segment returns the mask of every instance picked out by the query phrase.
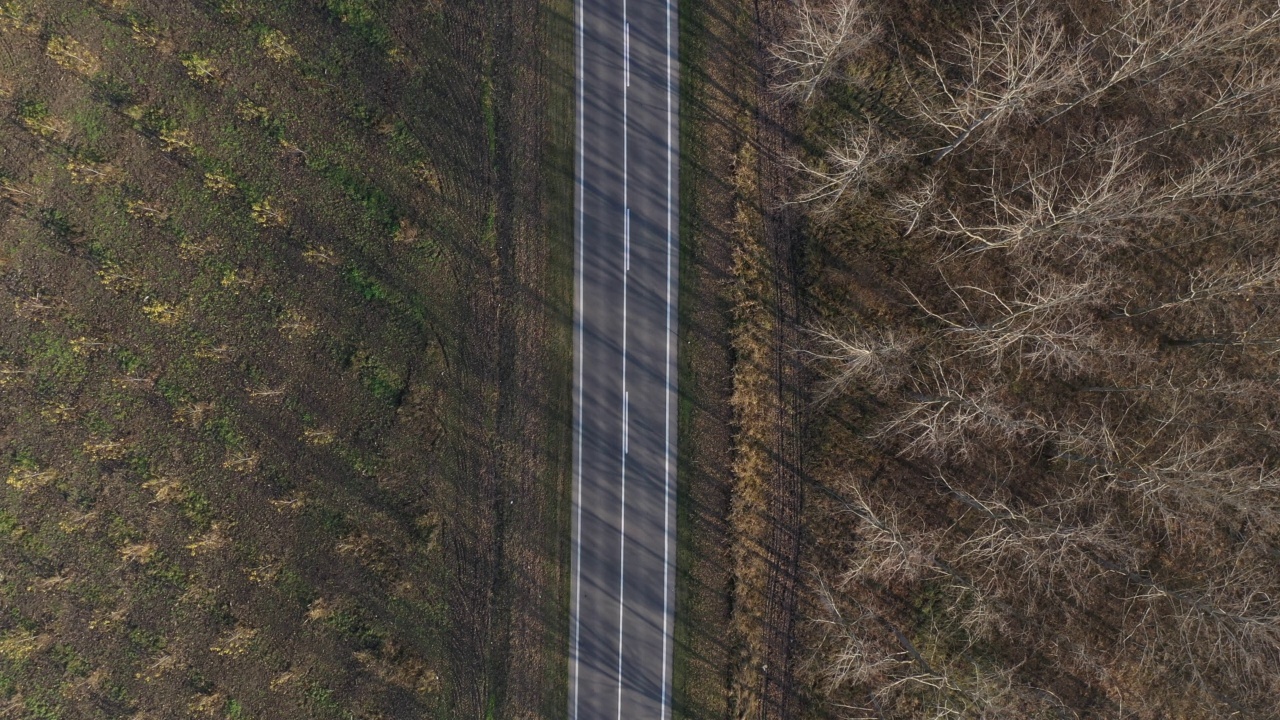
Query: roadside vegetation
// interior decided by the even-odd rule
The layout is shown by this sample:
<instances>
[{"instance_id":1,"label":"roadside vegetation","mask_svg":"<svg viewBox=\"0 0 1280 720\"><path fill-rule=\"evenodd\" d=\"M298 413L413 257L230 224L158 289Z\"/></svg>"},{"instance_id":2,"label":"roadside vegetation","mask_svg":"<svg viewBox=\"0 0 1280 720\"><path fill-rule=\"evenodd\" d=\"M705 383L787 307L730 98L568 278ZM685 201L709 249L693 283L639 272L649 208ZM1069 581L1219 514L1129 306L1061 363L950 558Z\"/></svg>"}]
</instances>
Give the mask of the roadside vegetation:
<instances>
[{"instance_id":1,"label":"roadside vegetation","mask_svg":"<svg viewBox=\"0 0 1280 720\"><path fill-rule=\"evenodd\" d=\"M800 710L790 668L794 652L801 489L800 440L802 365L792 350L798 341L794 210L775 201L786 193L788 174L779 162L791 110L770 88L772 65L768 51L786 15L785 2L742 3L735 0L681 2L682 162L680 542L675 680L675 717L794 718Z\"/></svg>"},{"instance_id":2,"label":"roadside vegetation","mask_svg":"<svg viewBox=\"0 0 1280 720\"><path fill-rule=\"evenodd\" d=\"M749 52L745 18L734 14L735 1L683 0L680 6L681 230L680 283L679 421L677 602L673 678L673 716L677 718L724 718L732 712L730 689L742 642L733 629L732 589L734 533L728 519L732 494L732 413L729 407L734 369L730 339L732 301L729 282L734 237L726 231L733 204L733 190L722 183L750 121L728 90L751 84L751 67L717 60Z\"/></svg>"},{"instance_id":3,"label":"roadside vegetation","mask_svg":"<svg viewBox=\"0 0 1280 720\"><path fill-rule=\"evenodd\" d=\"M800 149L788 160L807 235L804 286L809 315L798 351L818 374L804 462L815 483L806 495L802 645L796 669L819 716L878 718L1275 718L1280 690L1280 468L1277 464L1277 350L1280 345L1280 158L1274 146L1280 118L1280 13L1274 3L1245 0L987 1L887 5L848 0L801 0L791 9L790 30L771 49L779 77L772 88L796 107Z\"/></svg>"},{"instance_id":4,"label":"roadside vegetation","mask_svg":"<svg viewBox=\"0 0 1280 720\"><path fill-rule=\"evenodd\" d=\"M557 716L563 708L568 423L570 238L571 56L567 2L396 3L377 0L2 0L0 4L0 505L0 715L39 718L353 718Z\"/></svg>"}]
</instances>

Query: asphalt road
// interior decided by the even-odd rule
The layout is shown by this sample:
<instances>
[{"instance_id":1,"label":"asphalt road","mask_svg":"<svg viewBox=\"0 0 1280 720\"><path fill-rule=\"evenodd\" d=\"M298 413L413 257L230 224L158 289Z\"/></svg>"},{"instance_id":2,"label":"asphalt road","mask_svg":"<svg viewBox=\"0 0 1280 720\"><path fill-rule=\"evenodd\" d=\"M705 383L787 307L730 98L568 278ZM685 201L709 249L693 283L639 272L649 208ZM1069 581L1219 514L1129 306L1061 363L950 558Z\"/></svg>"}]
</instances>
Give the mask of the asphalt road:
<instances>
[{"instance_id":1,"label":"asphalt road","mask_svg":"<svg viewBox=\"0 0 1280 720\"><path fill-rule=\"evenodd\" d=\"M576 264L574 583L570 627L570 719L639 718L659 720L670 716L675 547L676 311L678 245L676 8L673 0L578 0L578 132Z\"/></svg>"}]
</instances>

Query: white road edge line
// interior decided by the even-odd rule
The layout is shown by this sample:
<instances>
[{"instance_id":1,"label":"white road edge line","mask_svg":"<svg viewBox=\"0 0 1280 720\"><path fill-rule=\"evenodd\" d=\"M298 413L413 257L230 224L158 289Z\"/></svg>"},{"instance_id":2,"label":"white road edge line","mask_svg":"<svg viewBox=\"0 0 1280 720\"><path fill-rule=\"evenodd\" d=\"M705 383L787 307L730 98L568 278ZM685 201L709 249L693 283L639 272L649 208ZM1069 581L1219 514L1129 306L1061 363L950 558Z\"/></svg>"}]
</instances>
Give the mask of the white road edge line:
<instances>
[{"instance_id":1,"label":"white road edge line","mask_svg":"<svg viewBox=\"0 0 1280 720\"><path fill-rule=\"evenodd\" d=\"M670 417L672 389L671 384L671 272L672 250L672 197L671 193L672 175L672 68L671 17L671 0L666 1L667 105L667 204L666 208L667 234L666 313L666 397L664 415L664 535L662 665L660 680L661 690L660 720L665 720L668 697L667 669L669 600L669 590L670 492L670 462L671 454Z\"/></svg>"},{"instance_id":2,"label":"white road edge line","mask_svg":"<svg viewBox=\"0 0 1280 720\"><path fill-rule=\"evenodd\" d=\"M619 584L618 657L617 667L618 679L618 719L622 720L623 702L623 648L625 600L626 495L627 461L625 435L621 463L620 542ZM627 19L627 2L623 0L622 9L625 59L623 95L623 198L628 248L629 254L629 146L628 129L629 43L629 23ZM627 346L628 274L624 272L623 279L622 366L622 382L624 402L624 424L627 423Z\"/></svg>"},{"instance_id":3,"label":"white road edge line","mask_svg":"<svg viewBox=\"0 0 1280 720\"><path fill-rule=\"evenodd\" d=\"M581 531L582 527L582 448L583 364L581 358L583 347L583 237L584 113L583 109L584 81L584 15L583 0L577 0L575 9L577 21L576 47L577 53L577 112L575 182L577 193L577 216L575 220L575 257L577 288L575 308L575 360L578 366L575 417L575 427L577 454L575 471L577 512L573 534L576 556L575 598L572 602L574 615L573 640L574 682L571 714L573 720L578 720L579 683L580 679L580 617L582 557Z\"/></svg>"}]
</instances>

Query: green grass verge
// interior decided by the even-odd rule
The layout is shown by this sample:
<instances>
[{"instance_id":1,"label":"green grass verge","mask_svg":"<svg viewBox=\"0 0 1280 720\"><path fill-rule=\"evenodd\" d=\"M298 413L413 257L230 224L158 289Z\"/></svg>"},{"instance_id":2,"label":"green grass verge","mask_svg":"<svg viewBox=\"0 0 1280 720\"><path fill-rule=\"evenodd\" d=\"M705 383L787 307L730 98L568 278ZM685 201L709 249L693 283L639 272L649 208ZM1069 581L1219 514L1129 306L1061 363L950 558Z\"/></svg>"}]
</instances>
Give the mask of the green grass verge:
<instances>
[{"instance_id":1,"label":"green grass verge","mask_svg":"<svg viewBox=\"0 0 1280 720\"><path fill-rule=\"evenodd\" d=\"M677 513L676 588L672 690L673 718L725 717L729 708L726 679L729 668L703 652L710 637L724 643L731 630L705 611L723 604L728 589L703 582L709 560L698 551L716 538L705 537L708 528L697 520L695 484L713 480L702 476L696 460L702 451L694 424L698 406L716 402L712 388L703 387L695 368L700 366L699 359L718 338L700 336L694 318L714 299L715 284L703 282L702 267L707 248L702 245L704 227L698 200L705 192L703 163L708 159L705 132L708 47L711 43L709 24L711 10L705 0L683 0L680 4L679 36L680 70L680 247L678 302L679 331L678 350Z\"/></svg>"},{"instance_id":2,"label":"green grass verge","mask_svg":"<svg viewBox=\"0 0 1280 720\"><path fill-rule=\"evenodd\" d=\"M549 484L554 484L554 540L546 546L555 548L561 580L547 610L553 619L547 626L548 687L559 688L561 692L549 693L541 715L550 718L562 717L568 705L569 633L572 577L573 435L573 312L575 253L575 175L576 99L573 91L576 46L573 20L574 0L546 0L544 7L547 38L547 62L553 78L548 106L550 132L548 159L550 167L542 168L548 178L550 264L548 269L547 286L553 314L559 319L548 339L548 357L558 360L558 368L551 375L556 385L551 396L559 401L550 407L548 457Z\"/></svg>"}]
</instances>

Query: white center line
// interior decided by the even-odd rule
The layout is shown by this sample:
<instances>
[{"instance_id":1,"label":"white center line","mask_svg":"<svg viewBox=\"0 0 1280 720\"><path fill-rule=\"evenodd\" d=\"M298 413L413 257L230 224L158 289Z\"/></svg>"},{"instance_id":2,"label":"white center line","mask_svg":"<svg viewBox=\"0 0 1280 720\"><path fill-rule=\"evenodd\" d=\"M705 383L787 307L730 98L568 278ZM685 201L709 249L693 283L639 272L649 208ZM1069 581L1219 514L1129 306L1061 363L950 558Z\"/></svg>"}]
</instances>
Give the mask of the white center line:
<instances>
[{"instance_id":1,"label":"white center line","mask_svg":"<svg viewBox=\"0 0 1280 720\"><path fill-rule=\"evenodd\" d=\"M584 336L583 331L583 285L583 242L584 106L584 10L582 0L577 0L575 10L577 21L577 126L576 131L577 139L576 178L577 202L575 262L577 266L576 325L575 329L578 360L577 394L575 400L575 426L577 457L575 471L577 507L574 532L576 546L575 611L573 634L574 683L572 713L573 720L578 720L578 711L580 676L580 627L582 552L581 538L582 526L582 446L583 366L582 357Z\"/></svg>"},{"instance_id":2,"label":"white center line","mask_svg":"<svg viewBox=\"0 0 1280 720\"><path fill-rule=\"evenodd\" d=\"M620 543L618 638L618 719L622 719L623 705L623 642L625 603L626 493L626 445L624 436L624 445L621 460ZM624 218L627 249L624 251L629 254L629 209L628 150L628 96L630 55L629 50L629 23L627 19L627 4L624 0L622 7L624 38L623 130L623 192ZM627 368L627 303L628 275L624 271L623 278L622 368L622 382L624 402L624 433L626 432L627 414L626 372Z\"/></svg>"},{"instance_id":3,"label":"white center line","mask_svg":"<svg viewBox=\"0 0 1280 720\"><path fill-rule=\"evenodd\" d=\"M671 0L667 0L666 9L667 93L667 197L666 215L667 237L666 300L666 398L664 416L664 530L662 668L660 677L661 691L660 720L665 720L667 703L667 656L669 583L668 574L669 567L670 515L670 471L671 445L670 424L672 387L671 382L671 274L672 252L672 198L671 194L672 166L672 60L673 50L671 40Z\"/></svg>"}]
</instances>

